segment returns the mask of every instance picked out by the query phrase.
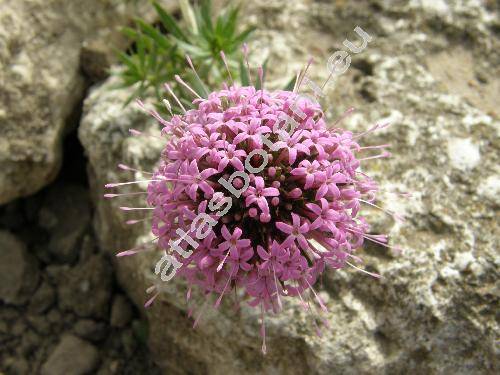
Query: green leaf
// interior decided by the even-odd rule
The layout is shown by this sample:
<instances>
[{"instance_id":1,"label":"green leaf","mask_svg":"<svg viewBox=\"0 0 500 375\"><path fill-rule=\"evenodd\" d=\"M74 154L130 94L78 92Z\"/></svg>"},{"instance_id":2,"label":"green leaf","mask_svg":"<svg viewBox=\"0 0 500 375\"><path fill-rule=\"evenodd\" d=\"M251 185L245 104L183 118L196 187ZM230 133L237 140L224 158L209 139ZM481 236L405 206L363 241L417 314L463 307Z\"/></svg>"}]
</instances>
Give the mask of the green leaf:
<instances>
[{"instance_id":1,"label":"green leaf","mask_svg":"<svg viewBox=\"0 0 500 375\"><path fill-rule=\"evenodd\" d=\"M122 106L125 107L133 100L139 98L137 97L141 97L144 91L144 89L142 85L140 85L127 99Z\"/></svg>"},{"instance_id":2,"label":"green leaf","mask_svg":"<svg viewBox=\"0 0 500 375\"><path fill-rule=\"evenodd\" d=\"M179 27L176 22L174 18L169 15L157 2L153 2L153 6L154 6L163 25L169 32L177 38L187 42L188 40L187 36L183 32Z\"/></svg>"},{"instance_id":3,"label":"green leaf","mask_svg":"<svg viewBox=\"0 0 500 375\"><path fill-rule=\"evenodd\" d=\"M163 26L160 30L142 19L135 20L135 28L125 27L121 32L129 39L131 47L127 53L116 52L123 67L118 73L124 86L133 86L135 92L128 101L140 95L156 95L160 103L163 93L163 83L172 81L174 75L179 74L199 93L206 93L204 82L211 89L219 86L228 77L219 55L221 50L225 51L229 68L234 77L239 75L243 84L251 84L244 62L234 56L241 56L237 51L255 28L248 28L239 33L239 22L240 14L239 7L230 6L213 17L212 0L199 0L192 2L196 5L189 5L187 0L183 0L183 20L181 24L160 5L158 0L151 0L153 5ZM199 81L185 63L185 53L190 55L200 77ZM188 98L193 99L174 82L172 86L183 102ZM198 33L191 31L196 29L193 24L196 23Z\"/></svg>"},{"instance_id":4,"label":"green leaf","mask_svg":"<svg viewBox=\"0 0 500 375\"><path fill-rule=\"evenodd\" d=\"M217 17L216 22L215 28L214 32L215 36L223 36L224 28L226 22L227 12L225 12L223 13Z\"/></svg>"},{"instance_id":5,"label":"green leaf","mask_svg":"<svg viewBox=\"0 0 500 375\"><path fill-rule=\"evenodd\" d=\"M137 69L137 68L132 58L128 55L123 52L119 52L118 55L118 59L131 70L136 71Z\"/></svg>"},{"instance_id":6,"label":"green leaf","mask_svg":"<svg viewBox=\"0 0 500 375\"><path fill-rule=\"evenodd\" d=\"M192 7L188 0L179 0L178 2L180 6L183 20L189 25L191 29L191 33L195 35L198 34L198 24Z\"/></svg>"},{"instance_id":7,"label":"green leaf","mask_svg":"<svg viewBox=\"0 0 500 375\"><path fill-rule=\"evenodd\" d=\"M204 25L210 33L213 32L212 15L211 16L212 10L212 5L211 0L203 0L201 4L200 12L203 22Z\"/></svg>"},{"instance_id":8,"label":"green leaf","mask_svg":"<svg viewBox=\"0 0 500 375\"><path fill-rule=\"evenodd\" d=\"M157 67L157 48L156 44L153 43L151 50L148 56L148 61L147 70L150 71L155 71Z\"/></svg>"},{"instance_id":9,"label":"green leaf","mask_svg":"<svg viewBox=\"0 0 500 375\"><path fill-rule=\"evenodd\" d=\"M138 32L135 30L129 27L123 27L121 30L122 34L126 36L128 38L135 41L139 36Z\"/></svg>"},{"instance_id":10,"label":"green leaf","mask_svg":"<svg viewBox=\"0 0 500 375\"><path fill-rule=\"evenodd\" d=\"M203 82L197 78L193 72L189 72L184 75L184 76L188 82L195 92L197 92L201 97L206 96L208 95L208 91Z\"/></svg>"},{"instance_id":11,"label":"green leaf","mask_svg":"<svg viewBox=\"0 0 500 375\"><path fill-rule=\"evenodd\" d=\"M232 43L236 45L239 45L246 41L246 40L253 31L255 31L256 28L252 26L250 27L249 27L239 34L232 40Z\"/></svg>"},{"instance_id":12,"label":"green leaf","mask_svg":"<svg viewBox=\"0 0 500 375\"><path fill-rule=\"evenodd\" d=\"M193 57L202 58L207 58L211 56L209 51L193 45L179 41L177 41L178 44L180 48L181 48Z\"/></svg>"},{"instance_id":13,"label":"green leaf","mask_svg":"<svg viewBox=\"0 0 500 375\"><path fill-rule=\"evenodd\" d=\"M180 99L181 102L187 110L188 110L193 108L193 104L192 101L185 98L181 96Z\"/></svg>"},{"instance_id":14,"label":"green leaf","mask_svg":"<svg viewBox=\"0 0 500 375\"><path fill-rule=\"evenodd\" d=\"M139 19L135 20L141 31L141 32L153 39L160 47L164 49L168 49L170 46L170 44L168 40L165 35L161 34L157 29L150 25Z\"/></svg>"},{"instance_id":15,"label":"green leaf","mask_svg":"<svg viewBox=\"0 0 500 375\"><path fill-rule=\"evenodd\" d=\"M292 77L292 78L286 85L283 90L288 91L292 91L295 85L296 77Z\"/></svg>"},{"instance_id":16,"label":"green leaf","mask_svg":"<svg viewBox=\"0 0 500 375\"><path fill-rule=\"evenodd\" d=\"M231 40L233 35L234 34L236 29L236 25L238 18L239 11L239 7L234 7L228 11L227 21L224 27L223 32L227 39Z\"/></svg>"},{"instance_id":17,"label":"green leaf","mask_svg":"<svg viewBox=\"0 0 500 375\"><path fill-rule=\"evenodd\" d=\"M146 56L145 51L146 48L145 43L145 39L141 37L140 36L137 40L136 44L137 48L137 52L136 56L138 57L139 63L139 70L142 74L144 72L145 60Z\"/></svg>"},{"instance_id":18,"label":"green leaf","mask_svg":"<svg viewBox=\"0 0 500 375\"><path fill-rule=\"evenodd\" d=\"M244 63L242 59L241 58L239 62L240 76L242 86L248 86L250 83L247 68Z\"/></svg>"}]
</instances>

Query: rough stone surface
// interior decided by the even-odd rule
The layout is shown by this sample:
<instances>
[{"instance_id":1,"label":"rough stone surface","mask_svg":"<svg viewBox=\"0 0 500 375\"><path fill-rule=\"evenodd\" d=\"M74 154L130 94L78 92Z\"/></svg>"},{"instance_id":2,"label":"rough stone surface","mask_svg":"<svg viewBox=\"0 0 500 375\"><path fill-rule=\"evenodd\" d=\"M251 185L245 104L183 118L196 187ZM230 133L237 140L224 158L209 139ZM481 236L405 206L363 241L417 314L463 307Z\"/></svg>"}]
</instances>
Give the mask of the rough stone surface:
<instances>
[{"instance_id":1,"label":"rough stone surface","mask_svg":"<svg viewBox=\"0 0 500 375\"><path fill-rule=\"evenodd\" d=\"M91 341L99 341L103 339L106 335L106 328L105 324L101 322L97 322L91 319L81 319L74 325L73 329L75 333L82 338L87 339Z\"/></svg>"},{"instance_id":2,"label":"rough stone surface","mask_svg":"<svg viewBox=\"0 0 500 375\"><path fill-rule=\"evenodd\" d=\"M6 303L13 304L25 304L36 288L38 282L39 276L36 259L31 256L27 251L25 245L20 240L10 233L5 231L0 231L0 300Z\"/></svg>"},{"instance_id":3,"label":"rough stone surface","mask_svg":"<svg viewBox=\"0 0 500 375\"><path fill-rule=\"evenodd\" d=\"M110 322L111 326L114 327L121 328L129 324L132 318L133 314L132 307L128 300L122 295L118 295L114 297L111 309Z\"/></svg>"},{"instance_id":4,"label":"rough stone surface","mask_svg":"<svg viewBox=\"0 0 500 375\"><path fill-rule=\"evenodd\" d=\"M87 190L80 186L73 185L52 186L45 198L44 203L39 213L39 225L51 233L49 244L48 243L49 250L56 260L63 262L73 262L77 257L79 248L77 245L88 225L90 221L90 210Z\"/></svg>"},{"instance_id":5,"label":"rough stone surface","mask_svg":"<svg viewBox=\"0 0 500 375\"><path fill-rule=\"evenodd\" d=\"M15 304L0 299L0 374L41 374L41 369L57 346L61 336L69 331L94 345L98 351L102 365L92 373L107 375L120 373L143 374L154 374L159 373L146 349L143 329L135 329L145 325L139 319L137 310L132 311L132 322L118 328L111 327L109 320L112 301L110 295L119 295L123 299L123 294L115 288L114 275L111 268L102 255L96 255L97 250L91 228L87 225L83 238L77 266L61 265L48 255L48 248L57 226L44 229L40 226L39 211L47 208L46 199L62 181L67 181L68 176L64 175L59 178L55 187L51 187L29 198L17 200L5 206L0 206L0 222L9 228L9 232L0 231L0 296L15 296ZM54 222L71 222L74 210L51 210ZM79 318L74 312L75 308L86 314L99 316L89 318ZM61 293L61 284L69 284L68 288ZM116 305L127 305L122 301Z\"/></svg>"},{"instance_id":6,"label":"rough stone surface","mask_svg":"<svg viewBox=\"0 0 500 375\"><path fill-rule=\"evenodd\" d=\"M498 18L492 3L449 1L390 1L328 2L256 0L247 11L247 20L260 21L253 47L257 55L271 55L268 85L284 85L311 54L317 61L309 76L318 83L327 79L326 62L331 53L342 48L344 39L355 40L354 26L359 25L374 38L363 52L353 56L350 69L327 86L324 101L332 120L352 105L359 110L343 124L358 133L378 121L389 121L394 125L373 136L363 138L365 144L393 143L393 159L368 163L365 170L379 179L382 188L414 192L410 200L383 193L380 203L409 217L405 223L395 223L379 213L369 211L375 232L389 232L393 243L405 248L400 256L370 244L361 253L366 267L385 276L379 282L352 270L329 272L320 290L327 303L331 328L317 338L310 318L293 300L287 303L281 316L267 318L268 356L260 354L259 312L245 308L235 313L228 302L217 311L208 309L200 326L195 331L186 315L185 288L179 279L163 285L162 298L146 313L149 321L150 347L167 373L323 374L398 373L482 374L499 372L498 353L498 252L499 162L499 125L497 107L476 98L489 95L498 86L499 68ZM149 138L127 138L128 127L155 132L158 127L133 107L121 108L129 92L109 92L112 80L93 89L86 101L79 135L89 158L89 172L97 213L93 223L102 248L114 253L150 239L146 228L124 226L127 216L117 208L125 201L103 201L104 183L145 176L118 173L115 166L120 161L145 170L153 168L160 146ZM159 255L152 253L115 261L120 281L139 308L148 297L144 289L157 281L151 271ZM453 60L470 61L469 82L463 82L463 63L450 64L449 69L436 69L444 59L443 54L452 54ZM192 305L200 306L199 298ZM141 204L132 200L126 204Z\"/></svg>"},{"instance_id":7,"label":"rough stone surface","mask_svg":"<svg viewBox=\"0 0 500 375\"><path fill-rule=\"evenodd\" d=\"M55 292L53 288L48 281L43 281L35 292L30 300L29 308L31 312L39 313L43 313L49 309L53 305L55 301Z\"/></svg>"},{"instance_id":8,"label":"rough stone surface","mask_svg":"<svg viewBox=\"0 0 500 375\"><path fill-rule=\"evenodd\" d=\"M59 305L61 309L70 311L81 317L93 317L105 319L108 313L108 302L110 298L112 278L112 270L109 264L102 255L94 255L86 261L77 265L72 268L65 266L60 268L57 273L58 297Z\"/></svg>"},{"instance_id":9,"label":"rough stone surface","mask_svg":"<svg viewBox=\"0 0 500 375\"><path fill-rule=\"evenodd\" d=\"M87 374L94 370L97 367L99 356L97 349L91 344L72 335L64 335L42 368L41 373L43 375L82 375Z\"/></svg>"},{"instance_id":10,"label":"rough stone surface","mask_svg":"<svg viewBox=\"0 0 500 375\"><path fill-rule=\"evenodd\" d=\"M53 180L61 165L61 141L66 130L65 125L75 106L82 98L86 84L79 65L82 46L86 42L86 57L92 45L100 40L114 40L119 31L118 27L126 24L132 15L140 15L141 11L132 11L135 3L118 0L68 1L64 0L35 0L29 1L3 0L0 4L0 131L2 135L0 139L0 204L21 196L32 194ZM108 54L114 44L108 43L105 50ZM141 2L141 6L147 6L147 2ZM93 66L94 72L99 67Z\"/></svg>"}]
</instances>

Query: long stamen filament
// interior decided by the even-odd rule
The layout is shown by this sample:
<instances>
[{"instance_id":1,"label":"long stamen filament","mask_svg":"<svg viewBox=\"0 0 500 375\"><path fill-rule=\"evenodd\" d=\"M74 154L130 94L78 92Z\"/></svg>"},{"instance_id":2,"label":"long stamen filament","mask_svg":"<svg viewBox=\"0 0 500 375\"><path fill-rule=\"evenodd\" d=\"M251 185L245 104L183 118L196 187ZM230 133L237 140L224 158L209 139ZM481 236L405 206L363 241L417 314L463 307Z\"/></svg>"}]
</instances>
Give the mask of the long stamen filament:
<instances>
[{"instance_id":1,"label":"long stamen filament","mask_svg":"<svg viewBox=\"0 0 500 375\"><path fill-rule=\"evenodd\" d=\"M351 267L359 271L369 275L376 278L382 278L382 276L378 274L367 271L347 261L346 260L346 264L347 264Z\"/></svg>"},{"instance_id":2,"label":"long stamen filament","mask_svg":"<svg viewBox=\"0 0 500 375\"><path fill-rule=\"evenodd\" d=\"M383 208L371 202L367 201L363 199L357 199L361 202L371 206L378 209L397 220L404 222L406 220L401 216L394 212Z\"/></svg>"},{"instance_id":3,"label":"long stamen filament","mask_svg":"<svg viewBox=\"0 0 500 375\"><path fill-rule=\"evenodd\" d=\"M164 85L169 94L171 95L182 110L185 114L187 112L185 108L182 104L178 98L167 83L164 84L166 85Z\"/></svg>"},{"instance_id":4,"label":"long stamen filament","mask_svg":"<svg viewBox=\"0 0 500 375\"><path fill-rule=\"evenodd\" d=\"M118 164L118 168L119 168L123 170L136 172L144 174L153 175L153 173L133 168L128 166L124 164Z\"/></svg>"},{"instance_id":5,"label":"long stamen filament","mask_svg":"<svg viewBox=\"0 0 500 375\"><path fill-rule=\"evenodd\" d=\"M234 81L230 71L226 57L224 51L222 51L221 50L220 55L222 59L229 76L233 86L234 86Z\"/></svg>"},{"instance_id":6,"label":"long stamen filament","mask_svg":"<svg viewBox=\"0 0 500 375\"><path fill-rule=\"evenodd\" d=\"M177 82L178 82L197 98L202 99L202 97L196 92L184 81L182 79L179 75L175 75L175 78Z\"/></svg>"}]
</instances>

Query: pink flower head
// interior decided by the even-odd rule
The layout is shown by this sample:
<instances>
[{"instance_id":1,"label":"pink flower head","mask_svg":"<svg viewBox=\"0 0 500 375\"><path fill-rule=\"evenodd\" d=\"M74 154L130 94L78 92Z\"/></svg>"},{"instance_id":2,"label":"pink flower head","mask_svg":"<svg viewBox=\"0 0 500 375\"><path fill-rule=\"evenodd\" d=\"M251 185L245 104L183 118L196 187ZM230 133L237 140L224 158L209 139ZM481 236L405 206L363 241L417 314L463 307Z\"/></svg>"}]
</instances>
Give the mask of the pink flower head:
<instances>
[{"instance_id":1,"label":"pink flower head","mask_svg":"<svg viewBox=\"0 0 500 375\"><path fill-rule=\"evenodd\" d=\"M367 240L386 246L387 237L368 234L369 227L359 214L361 202L373 206L377 185L365 174L359 170L360 162L356 154L363 151L351 132L327 126L319 105L288 91L270 91L233 85L210 93L207 99L195 99L194 107L182 115L174 115L170 121L162 120L166 139L159 166L152 176L147 191L147 202L152 211L152 228L160 247L175 258L180 265L177 275L186 278L189 287L198 286L205 296L216 295L216 307L234 288L254 306L259 306L263 311L282 309L282 298L295 297L303 302L310 298L322 308L326 308L314 289L315 282L326 267L337 269L356 262L355 251ZM286 118L295 120L295 126L287 134L280 125ZM291 111L295 101L302 117Z\"/></svg>"}]
</instances>

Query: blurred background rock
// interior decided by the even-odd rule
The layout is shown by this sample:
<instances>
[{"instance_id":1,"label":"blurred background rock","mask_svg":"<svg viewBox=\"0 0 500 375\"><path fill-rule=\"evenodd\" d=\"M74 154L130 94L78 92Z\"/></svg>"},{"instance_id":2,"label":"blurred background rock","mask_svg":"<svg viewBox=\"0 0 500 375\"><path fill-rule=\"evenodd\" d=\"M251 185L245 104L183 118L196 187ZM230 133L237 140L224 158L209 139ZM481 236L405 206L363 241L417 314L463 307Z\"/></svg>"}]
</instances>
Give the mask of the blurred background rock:
<instances>
[{"instance_id":1,"label":"blurred background rock","mask_svg":"<svg viewBox=\"0 0 500 375\"><path fill-rule=\"evenodd\" d=\"M148 229L124 227L125 216L116 208L124 202L103 201L103 184L127 178L115 168L120 161L142 169L154 166L160 145L148 140L128 137L129 127L155 132L156 125L133 105L122 107L132 88L114 89L118 78L107 73L117 58L112 48L125 49L128 44L118 30L137 16L153 22L155 16L148 1L1 0L0 4L0 310L0 370L7 374L152 374L156 373L331 374L389 373L486 374L499 372L498 265L500 187L498 106L500 58L498 3L493 1L372 1L257 0L243 4L242 23L258 26L250 42L253 62L268 60L268 87L282 87L311 56L316 59L310 77L319 82L327 78L326 60L346 39L355 40L354 27L359 25L374 38L364 51L352 57L351 69L327 86L326 111L333 120L351 106L359 109L345 124L356 132L383 118L394 124L370 141L393 144L393 159L372 163L367 171L385 186L415 192L409 200L385 196L384 204L408 215L406 224L393 223L373 212L374 230L391 233L392 241L406 249L400 257L372 244L361 253L367 268L385 275L380 282L349 270L328 273L320 290L328 305L331 328L318 338L308 317L293 301L286 304L284 313L268 322L268 356L261 356L257 313L245 308L235 314L229 302L217 311L208 313L197 330L192 330L184 301L185 289L179 280L164 286L165 292L151 309L144 311L145 289L156 281L151 269L156 259L145 256L116 260L112 255L147 238ZM175 14L176 2L163 2Z\"/></svg>"}]
</instances>

